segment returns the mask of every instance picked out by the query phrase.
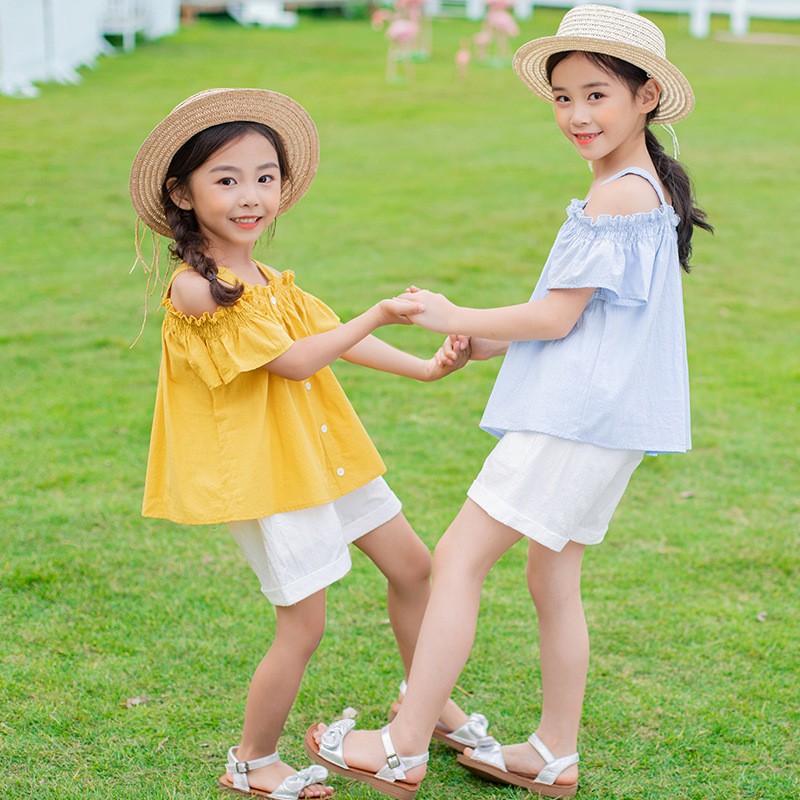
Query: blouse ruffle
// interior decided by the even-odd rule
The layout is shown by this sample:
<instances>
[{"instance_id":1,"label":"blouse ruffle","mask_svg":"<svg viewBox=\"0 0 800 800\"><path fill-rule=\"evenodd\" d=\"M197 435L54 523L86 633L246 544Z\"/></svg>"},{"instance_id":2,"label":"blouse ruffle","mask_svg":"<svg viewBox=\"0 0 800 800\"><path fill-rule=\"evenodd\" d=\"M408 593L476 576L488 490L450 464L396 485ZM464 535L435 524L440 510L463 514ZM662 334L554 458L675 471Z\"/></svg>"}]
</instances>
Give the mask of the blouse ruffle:
<instances>
[{"instance_id":1,"label":"blouse ruffle","mask_svg":"<svg viewBox=\"0 0 800 800\"><path fill-rule=\"evenodd\" d=\"M558 235L546 268L545 289L558 289L596 287L598 298L615 305L638 305L646 303L650 295L653 273L666 226L677 227L678 218L671 206L663 205L649 212L623 216L600 215L596 220L584 214L586 200L573 200L567 210L567 218Z\"/></svg>"},{"instance_id":2,"label":"blouse ruffle","mask_svg":"<svg viewBox=\"0 0 800 800\"><path fill-rule=\"evenodd\" d=\"M171 352L184 359L203 382L212 389L231 382L240 374L260 367L286 352L294 342L288 331L299 330L316 333L335 328L340 321L332 310L316 298L298 289L294 283L294 273L287 271L272 280L269 286L248 285L235 305L220 308L213 314L204 313L200 318L188 316L175 309L170 298L166 297L162 304L167 310L163 332Z\"/></svg>"}]
</instances>

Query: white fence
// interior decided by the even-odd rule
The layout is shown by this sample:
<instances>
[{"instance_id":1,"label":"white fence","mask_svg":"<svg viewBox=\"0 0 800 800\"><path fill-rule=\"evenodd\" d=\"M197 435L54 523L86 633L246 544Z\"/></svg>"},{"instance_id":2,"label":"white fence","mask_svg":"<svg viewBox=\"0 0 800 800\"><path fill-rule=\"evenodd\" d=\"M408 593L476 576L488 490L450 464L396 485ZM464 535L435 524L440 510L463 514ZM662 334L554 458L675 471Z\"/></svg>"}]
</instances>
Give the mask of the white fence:
<instances>
[{"instance_id":1,"label":"white fence","mask_svg":"<svg viewBox=\"0 0 800 800\"><path fill-rule=\"evenodd\" d=\"M730 17L731 32L741 36L748 32L750 18L762 18L796 20L800 19L800 0L514 0L514 14L520 19L528 19L536 6L545 7L569 8L589 2L601 2L636 12L655 12L688 14L690 18L690 29L693 35L703 38L709 34L711 13ZM471 19L480 20L486 12L486 0L463 0L466 16ZM444 3L451 4L454 0L428 0L425 7L434 15L440 12ZM455 5L463 4L456 0Z\"/></svg>"},{"instance_id":2,"label":"white fence","mask_svg":"<svg viewBox=\"0 0 800 800\"><path fill-rule=\"evenodd\" d=\"M148 38L157 38L178 30L180 14L180 0L0 0L0 93L31 98L39 92L34 83L43 81L78 82L78 67L93 64L99 54L110 49L103 35L121 35L126 49L133 45L136 33L141 33Z\"/></svg>"}]
</instances>

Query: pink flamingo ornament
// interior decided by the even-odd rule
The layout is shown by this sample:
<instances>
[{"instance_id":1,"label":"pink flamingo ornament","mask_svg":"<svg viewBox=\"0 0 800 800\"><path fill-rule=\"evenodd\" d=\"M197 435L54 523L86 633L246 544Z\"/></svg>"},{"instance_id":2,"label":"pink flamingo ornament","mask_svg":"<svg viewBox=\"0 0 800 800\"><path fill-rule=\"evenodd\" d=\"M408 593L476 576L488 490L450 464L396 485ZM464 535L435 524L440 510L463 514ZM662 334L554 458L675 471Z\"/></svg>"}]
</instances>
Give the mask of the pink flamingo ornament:
<instances>
[{"instance_id":1,"label":"pink flamingo ornament","mask_svg":"<svg viewBox=\"0 0 800 800\"><path fill-rule=\"evenodd\" d=\"M462 79L466 77L468 67L472 57L472 53L469 44L469 40L463 39L462 38L460 47L455 56L456 74Z\"/></svg>"},{"instance_id":2,"label":"pink flamingo ornament","mask_svg":"<svg viewBox=\"0 0 800 800\"><path fill-rule=\"evenodd\" d=\"M474 35L473 39L478 59L483 62L487 61L488 57L488 48L492 41L492 34L487 30L483 29Z\"/></svg>"},{"instance_id":3,"label":"pink flamingo ornament","mask_svg":"<svg viewBox=\"0 0 800 800\"><path fill-rule=\"evenodd\" d=\"M505 65L510 59L509 39L519 35L519 27L509 10L514 6L512 0L487 0L487 12L482 32L485 45L485 56L483 60L499 65ZM496 49L496 57L490 61L487 53L493 43Z\"/></svg>"},{"instance_id":4,"label":"pink flamingo ornament","mask_svg":"<svg viewBox=\"0 0 800 800\"><path fill-rule=\"evenodd\" d=\"M386 76L388 81L393 82L400 80L398 64L406 63L405 74L409 77L413 71L413 61L426 60L430 55L430 20L423 12L424 0L396 0L395 8L393 12L381 8L371 15L372 29L379 30L388 22L386 36L389 41Z\"/></svg>"}]
</instances>

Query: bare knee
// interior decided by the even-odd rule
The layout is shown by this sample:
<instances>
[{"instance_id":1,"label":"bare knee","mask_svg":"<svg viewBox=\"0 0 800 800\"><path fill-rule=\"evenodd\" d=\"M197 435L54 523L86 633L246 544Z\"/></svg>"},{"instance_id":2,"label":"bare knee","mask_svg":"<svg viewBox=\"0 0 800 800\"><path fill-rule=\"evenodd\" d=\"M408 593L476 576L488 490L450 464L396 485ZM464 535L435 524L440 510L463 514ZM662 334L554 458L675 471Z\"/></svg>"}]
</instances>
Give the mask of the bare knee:
<instances>
[{"instance_id":1,"label":"bare knee","mask_svg":"<svg viewBox=\"0 0 800 800\"><path fill-rule=\"evenodd\" d=\"M389 581L394 585L401 585L416 589L422 585L429 585L432 569L432 561L430 551L420 539L416 538L414 542L410 547L406 547L398 559L397 572Z\"/></svg>"},{"instance_id":2,"label":"bare knee","mask_svg":"<svg viewBox=\"0 0 800 800\"><path fill-rule=\"evenodd\" d=\"M299 656L306 660L310 659L320 644L325 631L325 612L324 605L312 604L303 608L305 600L293 606L277 607L277 625L274 645L289 647Z\"/></svg>"},{"instance_id":3,"label":"bare knee","mask_svg":"<svg viewBox=\"0 0 800 800\"><path fill-rule=\"evenodd\" d=\"M483 582L492 564L483 564L481 559L476 554L464 549L454 536L447 530L435 547L433 561L434 580L441 580L451 578L456 581L462 581L471 579Z\"/></svg>"},{"instance_id":4,"label":"bare knee","mask_svg":"<svg viewBox=\"0 0 800 800\"><path fill-rule=\"evenodd\" d=\"M532 543L529 549L526 571L527 582L531 597L538 611L555 608L566 608L574 604L581 605L580 568L580 554L544 552L542 546Z\"/></svg>"},{"instance_id":5,"label":"bare knee","mask_svg":"<svg viewBox=\"0 0 800 800\"><path fill-rule=\"evenodd\" d=\"M427 590L430 583L431 569L431 556L427 547L416 534L402 515L398 515L395 519L355 543L379 568L386 578L392 591L402 594L415 593Z\"/></svg>"}]
</instances>

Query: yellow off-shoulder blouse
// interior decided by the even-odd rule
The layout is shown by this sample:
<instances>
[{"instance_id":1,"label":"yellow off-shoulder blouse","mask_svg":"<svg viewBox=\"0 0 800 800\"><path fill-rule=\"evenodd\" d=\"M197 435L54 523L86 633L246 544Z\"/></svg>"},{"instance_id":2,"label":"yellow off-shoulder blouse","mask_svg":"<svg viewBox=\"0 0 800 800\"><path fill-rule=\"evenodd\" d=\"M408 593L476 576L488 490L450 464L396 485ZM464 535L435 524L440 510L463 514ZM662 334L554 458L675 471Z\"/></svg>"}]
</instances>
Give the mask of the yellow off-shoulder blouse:
<instances>
[{"instance_id":1,"label":"yellow off-shoulder blouse","mask_svg":"<svg viewBox=\"0 0 800 800\"><path fill-rule=\"evenodd\" d=\"M327 503L361 486L385 472L385 466L329 366L303 381L291 381L259 367L287 351L297 339L335 328L340 320L328 306L295 285L293 271L278 273L259 265L270 285L247 285L237 303L198 318L184 316L172 306L168 287L162 304L167 312L162 327L162 350L143 502L143 515L191 524L214 523L257 518ZM237 277L220 267L219 278L235 284ZM189 266L180 265L171 280Z\"/></svg>"}]
</instances>

